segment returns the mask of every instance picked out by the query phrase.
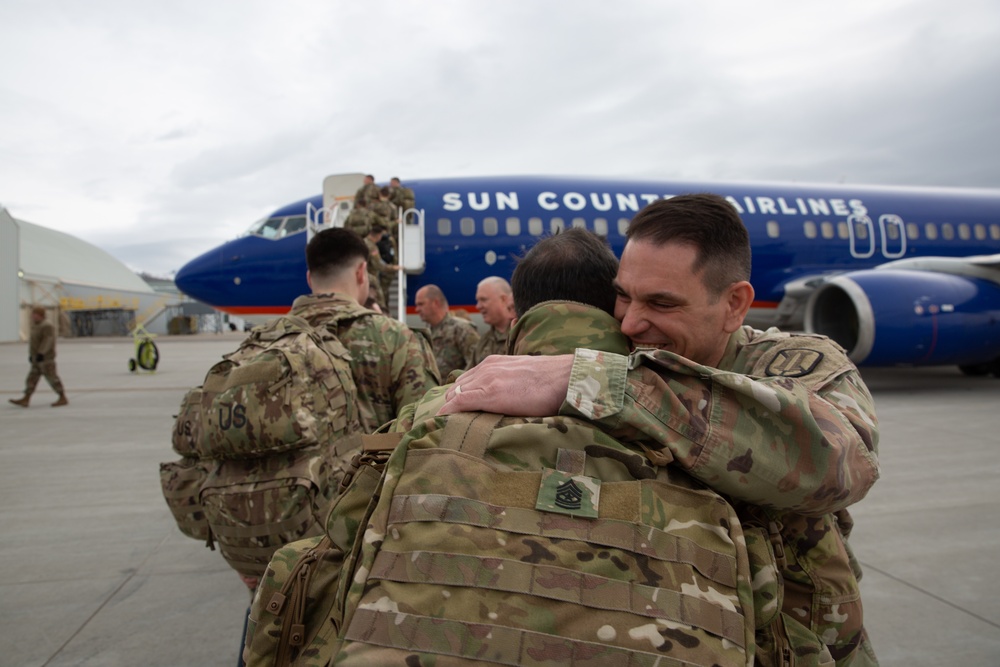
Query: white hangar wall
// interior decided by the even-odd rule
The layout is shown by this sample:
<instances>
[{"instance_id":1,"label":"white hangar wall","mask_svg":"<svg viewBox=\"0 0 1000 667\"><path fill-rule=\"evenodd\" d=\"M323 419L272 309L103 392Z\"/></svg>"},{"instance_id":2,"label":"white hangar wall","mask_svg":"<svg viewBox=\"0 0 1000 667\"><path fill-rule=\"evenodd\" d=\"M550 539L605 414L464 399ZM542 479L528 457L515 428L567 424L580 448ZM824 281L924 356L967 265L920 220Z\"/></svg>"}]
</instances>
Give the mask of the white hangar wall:
<instances>
[{"instance_id":1,"label":"white hangar wall","mask_svg":"<svg viewBox=\"0 0 1000 667\"><path fill-rule=\"evenodd\" d=\"M50 321L58 324L61 335L118 335L128 333L128 324L134 321L144 322L150 333L167 333L165 309L177 301L176 297L155 292L146 282L110 254L76 237L13 217L8 210L0 206L0 261L2 265L0 276L0 341L26 340L30 326L30 308L37 305L46 307Z\"/></svg>"}]
</instances>

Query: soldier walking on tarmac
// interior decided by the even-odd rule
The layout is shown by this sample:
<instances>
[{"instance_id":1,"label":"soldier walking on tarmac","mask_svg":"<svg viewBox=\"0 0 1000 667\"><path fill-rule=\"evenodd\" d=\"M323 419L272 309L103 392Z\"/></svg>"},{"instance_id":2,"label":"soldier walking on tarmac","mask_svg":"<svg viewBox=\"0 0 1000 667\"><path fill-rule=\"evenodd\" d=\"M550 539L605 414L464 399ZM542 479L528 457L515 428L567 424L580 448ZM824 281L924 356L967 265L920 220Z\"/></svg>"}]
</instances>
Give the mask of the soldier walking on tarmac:
<instances>
[{"instance_id":1,"label":"soldier walking on tarmac","mask_svg":"<svg viewBox=\"0 0 1000 667\"><path fill-rule=\"evenodd\" d=\"M56 333L53 325L45 321L46 310L42 306L37 306L32 309L32 324L30 336L29 353L30 370L26 379L24 396L19 399L9 399L10 403L26 408L39 380L43 376L58 395L58 399L50 405L54 407L64 406L68 404L63 385L56 371Z\"/></svg>"}]
</instances>

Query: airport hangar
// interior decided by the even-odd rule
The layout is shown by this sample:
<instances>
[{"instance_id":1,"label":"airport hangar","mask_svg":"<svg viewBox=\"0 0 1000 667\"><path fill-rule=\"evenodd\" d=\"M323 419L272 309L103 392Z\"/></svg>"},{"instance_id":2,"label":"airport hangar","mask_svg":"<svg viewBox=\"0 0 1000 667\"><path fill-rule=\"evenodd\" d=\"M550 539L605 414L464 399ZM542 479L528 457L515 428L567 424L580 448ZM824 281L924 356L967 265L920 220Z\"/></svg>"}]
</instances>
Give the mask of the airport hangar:
<instances>
[{"instance_id":1,"label":"airport hangar","mask_svg":"<svg viewBox=\"0 0 1000 667\"><path fill-rule=\"evenodd\" d=\"M129 335L138 322L151 334L192 333L204 324L200 318L207 316L221 327L221 315L208 306L194 301L180 294L170 281L155 281L155 288L107 252L74 236L16 218L0 204L0 342L27 341L30 330L30 310L37 305L45 308L47 320L58 325L59 336Z\"/></svg>"}]
</instances>

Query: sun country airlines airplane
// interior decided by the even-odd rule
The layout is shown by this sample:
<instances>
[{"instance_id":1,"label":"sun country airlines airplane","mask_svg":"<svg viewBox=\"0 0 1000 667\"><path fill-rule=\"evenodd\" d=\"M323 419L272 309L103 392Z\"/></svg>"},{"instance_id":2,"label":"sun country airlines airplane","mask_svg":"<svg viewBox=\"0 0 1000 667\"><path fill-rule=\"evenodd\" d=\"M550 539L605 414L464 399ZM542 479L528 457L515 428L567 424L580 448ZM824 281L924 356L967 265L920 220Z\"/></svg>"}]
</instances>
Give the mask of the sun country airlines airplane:
<instances>
[{"instance_id":1,"label":"sun country airlines airplane","mask_svg":"<svg viewBox=\"0 0 1000 667\"><path fill-rule=\"evenodd\" d=\"M858 365L959 365L966 374L1000 374L1000 190L984 190L667 181L641 181L556 177L513 176L413 180L405 184L414 191L416 203L402 223L402 259L410 308L417 288L430 283L442 287L453 308L474 310L476 283L493 274L509 279L517 259L541 237L569 227L585 227L606 237L617 255L622 252L628 220L649 202L683 193L710 192L724 196L738 211L750 233L753 258L752 282L757 296L746 322L758 327L774 326L823 333L841 343ZM176 284L185 293L231 314L283 314L297 296L307 293L304 245L315 230L343 223L363 174L345 174L325 178L323 194L287 205L251 226L245 234L192 260L176 274Z\"/></svg>"}]
</instances>

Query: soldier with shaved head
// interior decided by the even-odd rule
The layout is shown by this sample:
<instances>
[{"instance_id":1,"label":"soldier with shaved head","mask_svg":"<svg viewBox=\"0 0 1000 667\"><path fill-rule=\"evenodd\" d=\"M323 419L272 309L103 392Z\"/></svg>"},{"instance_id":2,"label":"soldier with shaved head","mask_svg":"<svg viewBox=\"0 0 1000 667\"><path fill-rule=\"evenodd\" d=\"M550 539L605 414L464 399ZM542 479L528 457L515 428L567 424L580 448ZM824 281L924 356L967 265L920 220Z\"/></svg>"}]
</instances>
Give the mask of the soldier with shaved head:
<instances>
[{"instance_id":1,"label":"soldier with shaved head","mask_svg":"<svg viewBox=\"0 0 1000 667\"><path fill-rule=\"evenodd\" d=\"M480 336L471 322L454 316L449 311L448 301L442 290L436 284L422 286L417 292L415 298L415 306L419 317L430 326L430 336L432 345L442 379L446 379L452 371L466 369L473 365L473 356Z\"/></svg>"}]
</instances>

